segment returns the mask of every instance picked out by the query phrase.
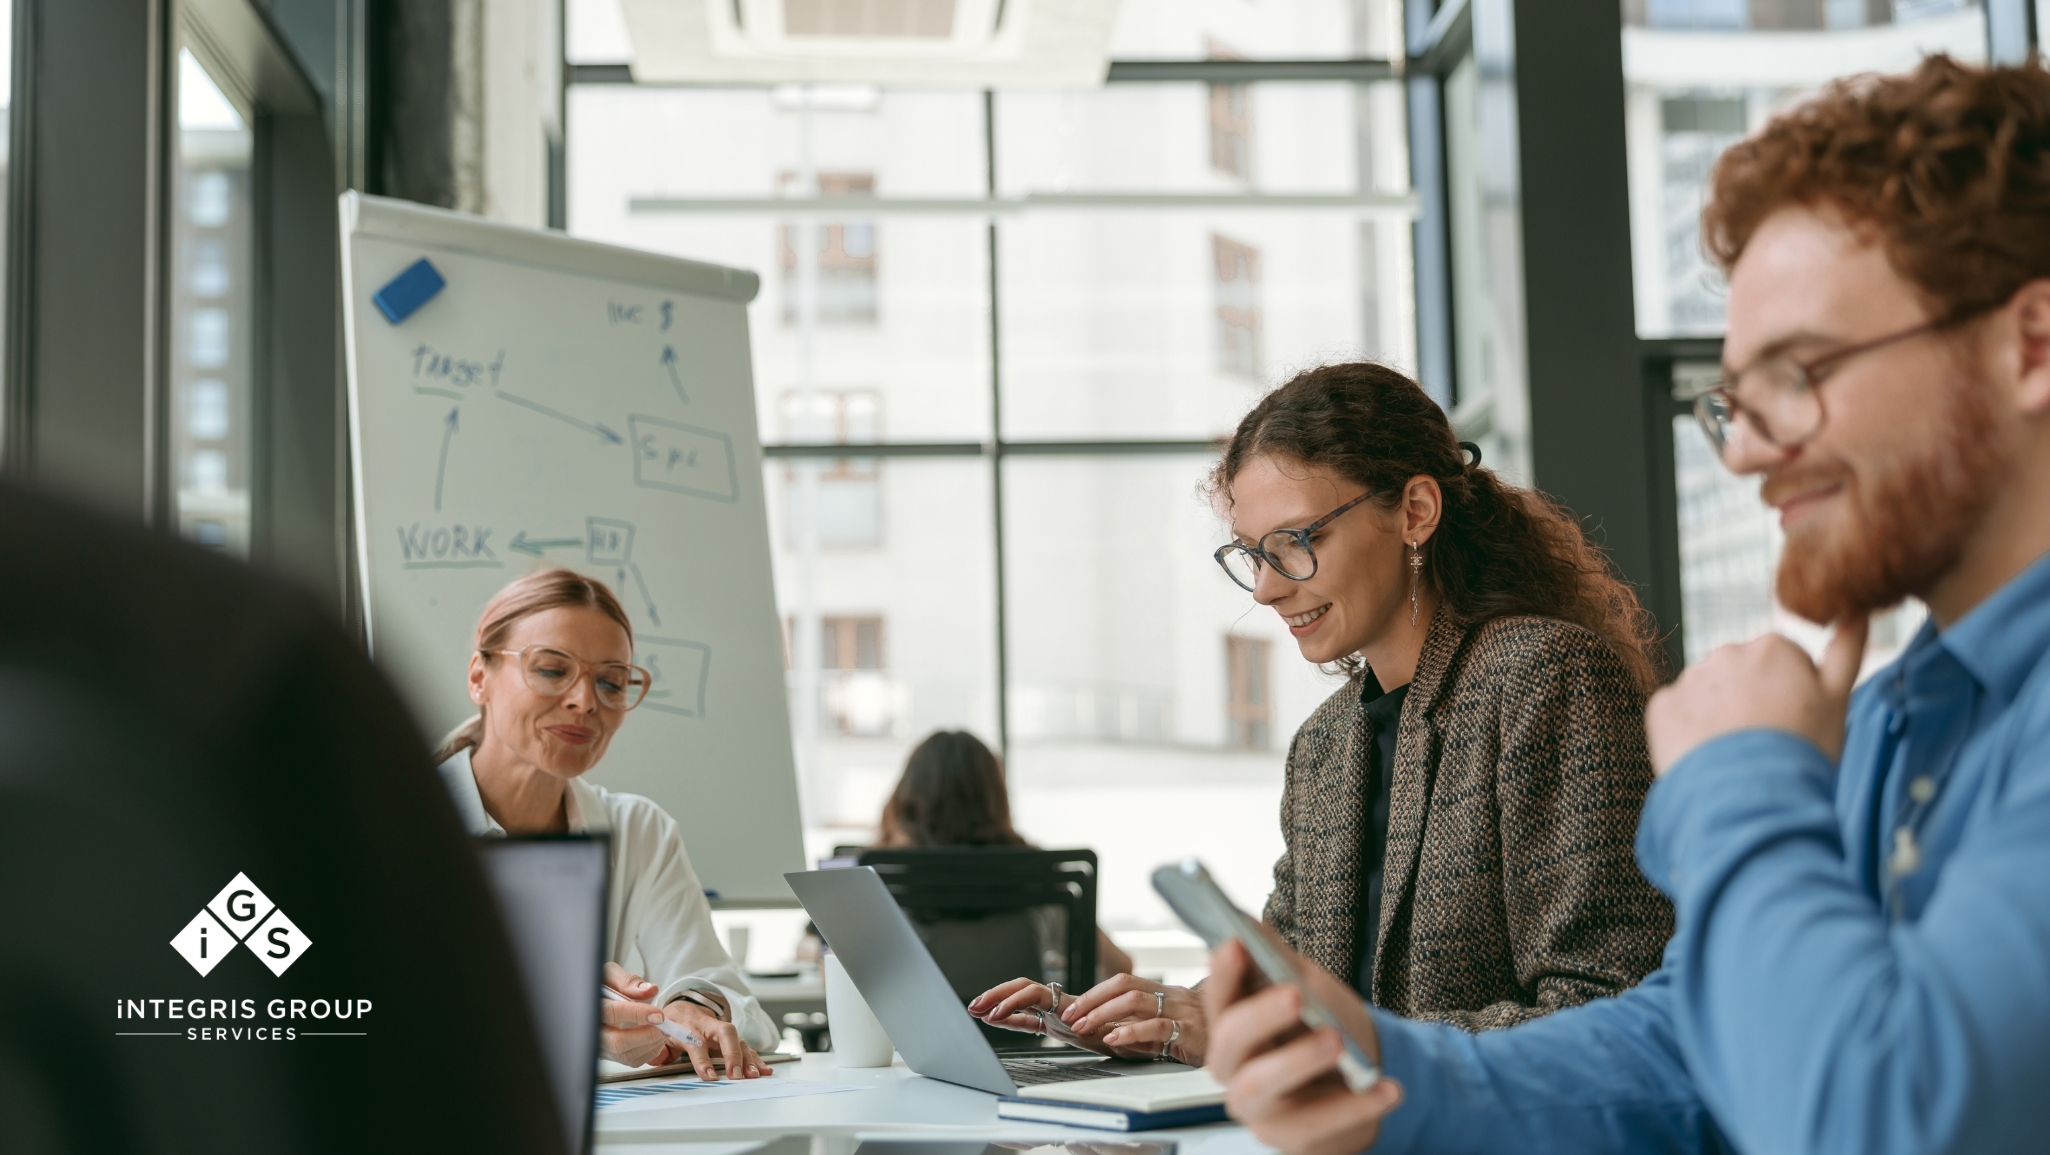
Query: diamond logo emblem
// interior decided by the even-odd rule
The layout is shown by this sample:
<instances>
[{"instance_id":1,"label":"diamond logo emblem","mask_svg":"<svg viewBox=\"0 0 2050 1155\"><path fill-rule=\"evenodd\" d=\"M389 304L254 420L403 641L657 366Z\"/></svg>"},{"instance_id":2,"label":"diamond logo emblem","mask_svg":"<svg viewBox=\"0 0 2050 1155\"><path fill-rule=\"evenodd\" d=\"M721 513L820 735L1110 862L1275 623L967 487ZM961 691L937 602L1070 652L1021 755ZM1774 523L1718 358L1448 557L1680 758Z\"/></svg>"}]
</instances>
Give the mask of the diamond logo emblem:
<instances>
[{"instance_id":1,"label":"diamond logo emblem","mask_svg":"<svg viewBox=\"0 0 2050 1155\"><path fill-rule=\"evenodd\" d=\"M275 910L256 932L243 943L276 975L281 976L311 945L311 940L280 910Z\"/></svg>"},{"instance_id":2,"label":"diamond logo emblem","mask_svg":"<svg viewBox=\"0 0 2050 1155\"><path fill-rule=\"evenodd\" d=\"M202 909L169 944L202 976L207 975L236 946L236 939L208 912Z\"/></svg>"},{"instance_id":3,"label":"diamond logo emblem","mask_svg":"<svg viewBox=\"0 0 2050 1155\"><path fill-rule=\"evenodd\" d=\"M171 946L204 977L238 944L246 946L275 975L281 975L311 947L311 939L276 906L244 873L239 873L171 941Z\"/></svg>"},{"instance_id":4,"label":"diamond logo emblem","mask_svg":"<svg viewBox=\"0 0 2050 1155\"><path fill-rule=\"evenodd\" d=\"M239 873L208 905L207 909L239 940L246 938L276 907L243 873Z\"/></svg>"}]
</instances>

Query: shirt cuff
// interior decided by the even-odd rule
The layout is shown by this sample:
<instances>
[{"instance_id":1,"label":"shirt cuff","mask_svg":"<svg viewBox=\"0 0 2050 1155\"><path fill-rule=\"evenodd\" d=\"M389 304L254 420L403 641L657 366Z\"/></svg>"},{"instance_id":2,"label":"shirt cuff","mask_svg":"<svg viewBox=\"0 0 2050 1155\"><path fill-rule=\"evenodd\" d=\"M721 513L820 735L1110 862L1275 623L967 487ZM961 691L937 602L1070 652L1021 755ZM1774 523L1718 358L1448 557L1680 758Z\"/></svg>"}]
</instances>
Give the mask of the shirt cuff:
<instances>
[{"instance_id":1,"label":"shirt cuff","mask_svg":"<svg viewBox=\"0 0 2050 1155\"><path fill-rule=\"evenodd\" d=\"M1650 790L1643 808L1636 844L1638 863L1647 880L1674 901L1712 858L1719 858L1732 850L1726 833L1743 825L1751 816L1784 814L1792 803L1833 800L1836 767L1813 741L1785 730L1760 727L1723 735L1699 746L1673 765Z\"/></svg>"}]
</instances>

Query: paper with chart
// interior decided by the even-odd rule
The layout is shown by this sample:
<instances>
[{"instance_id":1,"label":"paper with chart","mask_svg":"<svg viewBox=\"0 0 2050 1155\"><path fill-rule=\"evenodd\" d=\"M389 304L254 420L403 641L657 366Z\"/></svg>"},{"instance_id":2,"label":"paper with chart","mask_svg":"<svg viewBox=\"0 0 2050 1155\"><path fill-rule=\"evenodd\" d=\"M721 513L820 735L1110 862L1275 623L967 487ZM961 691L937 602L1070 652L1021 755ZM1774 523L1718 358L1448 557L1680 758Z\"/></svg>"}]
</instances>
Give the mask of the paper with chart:
<instances>
[{"instance_id":1,"label":"paper with chart","mask_svg":"<svg viewBox=\"0 0 2050 1155\"><path fill-rule=\"evenodd\" d=\"M542 565L564 565L609 583L634 621L635 661L654 674L648 699L619 730L592 781L653 798L678 821L703 884L727 902L789 901L780 873L803 867L780 638L774 599L745 311L758 283L753 274L521 229L404 203L350 194L343 198L351 420L360 578L371 648L433 735L471 715L464 678L479 610L504 583ZM397 311L372 298L425 260L446 284Z\"/></svg>"}]
</instances>

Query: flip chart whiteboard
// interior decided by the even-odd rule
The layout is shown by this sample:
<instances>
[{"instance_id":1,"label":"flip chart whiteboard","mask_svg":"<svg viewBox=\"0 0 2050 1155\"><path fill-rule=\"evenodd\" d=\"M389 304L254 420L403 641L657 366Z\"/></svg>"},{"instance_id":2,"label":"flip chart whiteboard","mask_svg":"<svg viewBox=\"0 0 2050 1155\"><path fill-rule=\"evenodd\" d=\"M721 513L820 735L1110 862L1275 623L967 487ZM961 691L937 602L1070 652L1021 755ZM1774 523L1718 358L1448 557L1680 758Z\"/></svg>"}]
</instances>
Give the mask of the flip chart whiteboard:
<instances>
[{"instance_id":1,"label":"flip chart whiteboard","mask_svg":"<svg viewBox=\"0 0 2050 1155\"><path fill-rule=\"evenodd\" d=\"M465 681L477 618L488 598L519 574L560 564L608 582L634 622L636 662L654 673L649 699L623 723L591 781L652 798L678 822L703 883L723 905L792 904L782 873L803 868L798 804L763 489L745 308L759 287L756 274L574 239L352 192L341 199L354 509L364 613L374 657L397 681L430 734L444 733L474 712ZM394 323L372 298L424 258L445 283Z\"/></svg>"}]
</instances>

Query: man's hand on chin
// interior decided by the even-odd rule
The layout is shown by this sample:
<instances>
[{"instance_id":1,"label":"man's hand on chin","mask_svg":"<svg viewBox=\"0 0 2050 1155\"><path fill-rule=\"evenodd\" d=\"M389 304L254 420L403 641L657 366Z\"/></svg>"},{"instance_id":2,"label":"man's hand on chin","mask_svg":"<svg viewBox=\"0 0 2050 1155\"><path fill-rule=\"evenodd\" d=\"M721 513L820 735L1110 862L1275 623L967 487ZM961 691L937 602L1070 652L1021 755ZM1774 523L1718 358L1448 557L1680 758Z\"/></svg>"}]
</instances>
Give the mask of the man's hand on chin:
<instances>
[{"instance_id":1,"label":"man's hand on chin","mask_svg":"<svg viewBox=\"0 0 2050 1155\"><path fill-rule=\"evenodd\" d=\"M1649 749L1656 773L1662 775L1700 745L1729 733L1760 727L1784 730L1814 742L1833 762L1841 755L1848 701L1861 665L1870 619L1859 615L1839 621L1819 666L1794 642L1772 633L1745 643L1721 646L1651 698L1646 714Z\"/></svg>"}]
</instances>

